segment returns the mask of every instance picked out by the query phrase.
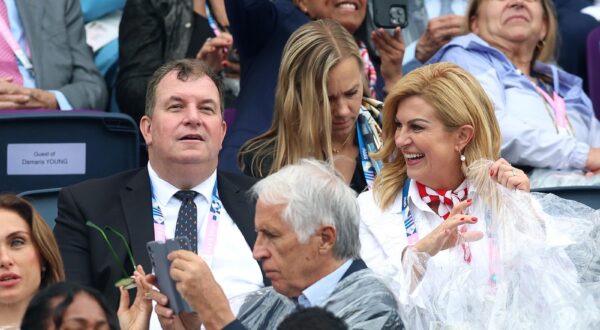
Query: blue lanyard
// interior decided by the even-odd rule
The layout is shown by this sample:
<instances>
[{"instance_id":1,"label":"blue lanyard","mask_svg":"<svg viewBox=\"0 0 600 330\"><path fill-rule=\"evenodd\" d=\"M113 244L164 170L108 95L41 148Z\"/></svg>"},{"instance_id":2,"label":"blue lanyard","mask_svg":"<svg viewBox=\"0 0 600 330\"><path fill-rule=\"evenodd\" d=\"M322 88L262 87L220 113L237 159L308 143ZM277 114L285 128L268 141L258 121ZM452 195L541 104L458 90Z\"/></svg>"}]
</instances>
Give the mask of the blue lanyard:
<instances>
[{"instance_id":1,"label":"blue lanyard","mask_svg":"<svg viewBox=\"0 0 600 330\"><path fill-rule=\"evenodd\" d=\"M356 127L359 147L359 154L364 175L367 186L371 189L377 173L381 172L381 163L376 161L372 161L369 156L369 153L378 151L374 140L373 133L369 130L368 119L366 115L359 114Z\"/></svg>"},{"instance_id":2,"label":"blue lanyard","mask_svg":"<svg viewBox=\"0 0 600 330\"><path fill-rule=\"evenodd\" d=\"M406 231L407 240L409 245L414 245L419 240L419 236L417 232L416 224L408 206L408 198L409 190L411 179L407 177L404 184L402 192L402 214L404 217L404 223Z\"/></svg>"},{"instance_id":3,"label":"blue lanyard","mask_svg":"<svg viewBox=\"0 0 600 330\"><path fill-rule=\"evenodd\" d=\"M155 239L164 241L166 238L164 232L164 216L161 209L156 197L153 187L151 187L152 193L152 211L155 234ZM217 223L223 206L218 193L217 184L216 179L212 192L209 214L208 216L210 221L211 220Z\"/></svg>"}]
</instances>

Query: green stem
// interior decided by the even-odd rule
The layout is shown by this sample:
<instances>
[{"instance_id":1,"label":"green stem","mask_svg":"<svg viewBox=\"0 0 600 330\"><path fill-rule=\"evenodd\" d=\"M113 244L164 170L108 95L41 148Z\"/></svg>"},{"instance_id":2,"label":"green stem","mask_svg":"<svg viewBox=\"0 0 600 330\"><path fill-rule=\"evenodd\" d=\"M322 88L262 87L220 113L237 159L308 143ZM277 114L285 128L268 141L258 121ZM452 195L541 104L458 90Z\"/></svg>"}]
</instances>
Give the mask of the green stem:
<instances>
[{"instance_id":1,"label":"green stem","mask_svg":"<svg viewBox=\"0 0 600 330\"><path fill-rule=\"evenodd\" d=\"M126 238L119 232L113 228L108 225L104 227L104 229L109 231L118 236L121 240L127 251L131 263L133 267L133 271L135 271L135 268L137 264L134 259L133 254L128 243Z\"/></svg>"},{"instance_id":2,"label":"green stem","mask_svg":"<svg viewBox=\"0 0 600 330\"><path fill-rule=\"evenodd\" d=\"M125 278L128 278L129 276L121 262L117 254L105 233L103 230L92 222L87 220L86 225L88 226L95 229L99 232L106 243L114 259L117 264L121 269L123 273Z\"/></svg>"}]
</instances>

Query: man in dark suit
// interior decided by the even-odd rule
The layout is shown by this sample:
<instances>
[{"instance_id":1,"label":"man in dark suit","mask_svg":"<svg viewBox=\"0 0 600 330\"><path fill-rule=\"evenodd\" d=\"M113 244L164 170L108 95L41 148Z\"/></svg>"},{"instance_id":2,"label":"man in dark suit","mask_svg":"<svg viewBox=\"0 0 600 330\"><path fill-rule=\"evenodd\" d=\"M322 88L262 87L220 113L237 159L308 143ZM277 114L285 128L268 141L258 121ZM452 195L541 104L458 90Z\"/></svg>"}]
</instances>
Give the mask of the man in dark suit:
<instances>
[{"instance_id":1,"label":"man in dark suit","mask_svg":"<svg viewBox=\"0 0 600 330\"><path fill-rule=\"evenodd\" d=\"M254 207L244 192L254 184L254 179L217 171L218 154L226 131L226 125L223 119L222 93L219 79L199 60L179 60L165 65L157 70L149 84L146 106L146 115L141 119L140 129L148 147L149 163L143 168L122 173L106 178L86 181L63 189L58 198L58 215L54 231L63 257L67 279L89 285L103 292L115 309L119 300L119 292L114 286L117 280L131 274L124 274L99 233L85 224L89 221L102 228L108 225L125 236L130 246L136 263L141 264L147 273L153 269L146 250L146 242L187 235L193 249L207 261L229 297L255 290L263 286L264 278L258 264L252 257L251 249L256 238L253 221ZM126 272L133 272L134 266L128 257L126 248L115 234L107 233Z\"/></svg>"}]
</instances>

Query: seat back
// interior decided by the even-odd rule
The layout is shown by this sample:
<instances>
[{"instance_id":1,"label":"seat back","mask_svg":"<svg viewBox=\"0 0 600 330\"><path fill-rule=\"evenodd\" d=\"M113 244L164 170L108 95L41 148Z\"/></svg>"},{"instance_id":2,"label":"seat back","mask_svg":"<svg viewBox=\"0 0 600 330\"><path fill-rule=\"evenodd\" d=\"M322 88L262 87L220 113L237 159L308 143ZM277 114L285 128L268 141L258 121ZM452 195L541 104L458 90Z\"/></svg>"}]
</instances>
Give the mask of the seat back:
<instances>
[{"instance_id":1,"label":"seat back","mask_svg":"<svg viewBox=\"0 0 600 330\"><path fill-rule=\"evenodd\" d=\"M597 27L588 34L587 41L587 61L588 79L590 95L593 105L596 117L600 119L600 27Z\"/></svg>"},{"instance_id":2,"label":"seat back","mask_svg":"<svg viewBox=\"0 0 600 330\"><path fill-rule=\"evenodd\" d=\"M600 209L600 186L563 186L561 187L556 187L542 188L532 189L531 192L551 193L556 195L562 198L577 201L590 207L597 210Z\"/></svg>"},{"instance_id":3,"label":"seat back","mask_svg":"<svg viewBox=\"0 0 600 330\"><path fill-rule=\"evenodd\" d=\"M91 178L102 177L139 166L139 135L137 125L127 114L92 111L12 111L0 113L0 192L8 192L17 193L25 191L67 186Z\"/></svg>"},{"instance_id":4,"label":"seat back","mask_svg":"<svg viewBox=\"0 0 600 330\"><path fill-rule=\"evenodd\" d=\"M57 203L58 195L61 189L62 188L48 188L50 189L45 189L26 191L20 193L17 195L29 201L46 222L51 229L53 229L55 225L55 220L57 216L58 210Z\"/></svg>"}]
</instances>

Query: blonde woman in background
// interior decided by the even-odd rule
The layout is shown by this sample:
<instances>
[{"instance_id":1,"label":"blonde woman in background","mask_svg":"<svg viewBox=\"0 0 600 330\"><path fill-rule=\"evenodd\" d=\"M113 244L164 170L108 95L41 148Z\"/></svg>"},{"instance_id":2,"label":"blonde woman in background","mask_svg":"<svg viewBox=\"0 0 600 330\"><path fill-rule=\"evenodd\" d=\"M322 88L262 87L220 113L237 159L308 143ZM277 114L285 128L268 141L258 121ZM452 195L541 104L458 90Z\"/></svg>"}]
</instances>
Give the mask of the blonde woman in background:
<instances>
[{"instance_id":1,"label":"blonde woman in background","mask_svg":"<svg viewBox=\"0 0 600 330\"><path fill-rule=\"evenodd\" d=\"M365 79L358 47L352 35L338 23L332 20L317 20L306 24L292 34L284 49L276 92L274 120L271 127L263 134L247 142L241 149L238 161L243 172L254 177L262 178L277 171L286 165L296 163L303 158L314 158L320 160L333 160L336 168L355 191L360 192L371 185L380 168L379 162L372 160L368 154L378 150L381 145L379 123L379 102L364 98Z\"/></svg>"}]
</instances>

